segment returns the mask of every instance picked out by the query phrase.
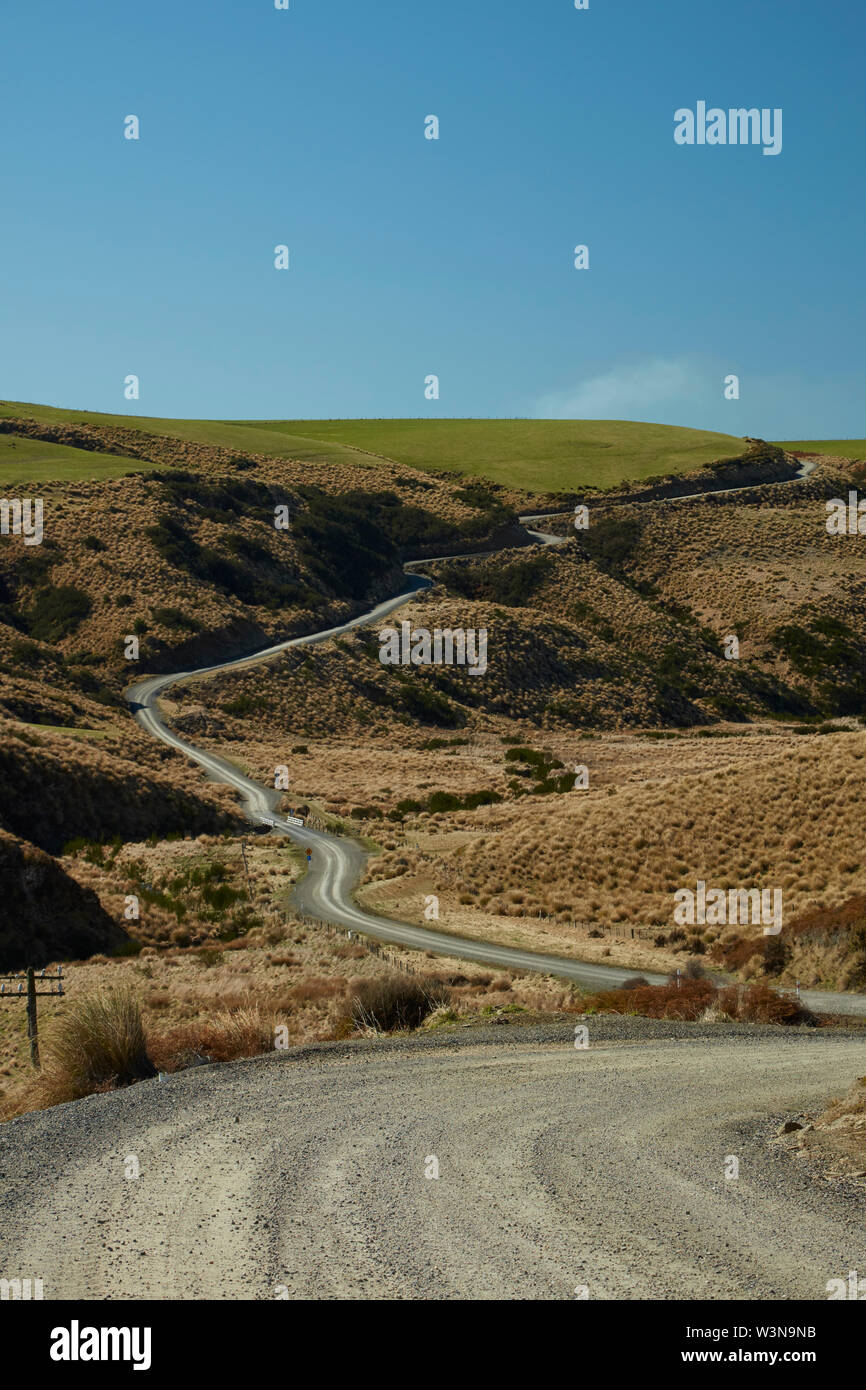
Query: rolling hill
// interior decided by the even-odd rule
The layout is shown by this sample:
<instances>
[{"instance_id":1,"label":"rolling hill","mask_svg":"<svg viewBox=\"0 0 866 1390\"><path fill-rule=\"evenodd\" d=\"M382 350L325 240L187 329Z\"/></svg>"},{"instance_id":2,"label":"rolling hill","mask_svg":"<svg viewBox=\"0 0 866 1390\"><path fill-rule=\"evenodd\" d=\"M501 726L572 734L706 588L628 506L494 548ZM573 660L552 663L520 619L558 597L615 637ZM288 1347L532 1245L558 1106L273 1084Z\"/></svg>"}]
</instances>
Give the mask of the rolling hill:
<instances>
[{"instance_id":1,"label":"rolling hill","mask_svg":"<svg viewBox=\"0 0 866 1390\"><path fill-rule=\"evenodd\" d=\"M529 492L564 491L588 487L611 488L627 480L642 480L663 474L687 472L709 462L742 453L742 440L726 434L630 421L430 419L247 421L178 420L122 414L114 415L12 402L0 402L0 423L26 419L48 427L89 426L104 430L135 431L212 447L312 463L336 463L370 467L375 455L422 471L474 475ZM142 466L109 448L103 455L92 440L93 455L57 441L28 442L0 432L0 478L4 483L26 478L116 476ZM59 471L49 472L52 461Z\"/></svg>"},{"instance_id":2,"label":"rolling hill","mask_svg":"<svg viewBox=\"0 0 866 1390\"><path fill-rule=\"evenodd\" d=\"M779 441L782 447L788 451L823 455L853 459L863 459L866 455L866 439L836 439L835 440Z\"/></svg>"}]
</instances>

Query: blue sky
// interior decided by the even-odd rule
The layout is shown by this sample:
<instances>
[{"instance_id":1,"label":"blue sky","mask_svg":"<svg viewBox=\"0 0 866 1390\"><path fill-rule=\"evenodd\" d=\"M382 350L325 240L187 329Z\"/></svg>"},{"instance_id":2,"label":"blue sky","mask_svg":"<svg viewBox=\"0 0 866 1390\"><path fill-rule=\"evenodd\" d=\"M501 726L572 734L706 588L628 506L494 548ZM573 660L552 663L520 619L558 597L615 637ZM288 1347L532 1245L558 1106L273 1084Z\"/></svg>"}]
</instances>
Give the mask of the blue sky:
<instances>
[{"instance_id":1,"label":"blue sky","mask_svg":"<svg viewBox=\"0 0 866 1390\"><path fill-rule=\"evenodd\" d=\"M0 96L4 210L0 225L0 392L3 398L138 414L248 418L370 416L615 416L782 438L862 436L865 432L863 54L866 24L861 0L822 6L802 0L591 0L587 12L564 0L295 0L281 12L268 0L200 0L26 5L21 0L4 15L4 75ZM783 108L783 152L770 158L757 147L680 147L673 141L674 111L702 100L720 107ZM740 400L725 401L722 382L729 372L740 376ZM141 378L140 401L124 400L123 381L132 372ZM291 269L274 270L274 246L290 247ZM128 114L141 118L140 141L122 138ZM577 243L590 247L590 269L572 268ZM440 377L440 400L424 399L425 377ZM424 118L440 120L440 140L424 139Z\"/></svg>"}]
</instances>

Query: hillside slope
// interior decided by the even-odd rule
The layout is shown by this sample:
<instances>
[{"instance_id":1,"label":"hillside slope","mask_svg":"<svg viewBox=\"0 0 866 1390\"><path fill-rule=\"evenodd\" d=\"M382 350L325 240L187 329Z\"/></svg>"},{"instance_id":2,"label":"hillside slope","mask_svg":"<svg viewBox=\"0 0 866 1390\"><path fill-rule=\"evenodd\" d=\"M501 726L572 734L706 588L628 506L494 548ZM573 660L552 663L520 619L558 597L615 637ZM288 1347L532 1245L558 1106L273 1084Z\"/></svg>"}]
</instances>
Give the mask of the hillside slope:
<instances>
[{"instance_id":1,"label":"hillside slope","mask_svg":"<svg viewBox=\"0 0 866 1390\"><path fill-rule=\"evenodd\" d=\"M102 907L96 894L76 882L51 857L0 828L0 880L3 886L0 907L0 971L18 971L27 966L42 967L55 960L112 950L126 940L126 934Z\"/></svg>"},{"instance_id":2,"label":"hillside slope","mask_svg":"<svg viewBox=\"0 0 866 1390\"><path fill-rule=\"evenodd\" d=\"M23 432L63 446L142 458L135 436L167 437L190 446L218 447L237 454L286 458L315 467L330 464L360 468L375 464L377 458L435 474L446 472L480 476L501 485L533 493L614 487L627 480L686 471L742 451L741 439L715 432L631 421L430 419L249 421L178 420L129 415L114 415L0 401L0 476L11 477L15 466L8 432ZM103 457L90 466L93 474L111 467ZM92 476L82 460L83 476Z\"/></svg>"}]
</instances>

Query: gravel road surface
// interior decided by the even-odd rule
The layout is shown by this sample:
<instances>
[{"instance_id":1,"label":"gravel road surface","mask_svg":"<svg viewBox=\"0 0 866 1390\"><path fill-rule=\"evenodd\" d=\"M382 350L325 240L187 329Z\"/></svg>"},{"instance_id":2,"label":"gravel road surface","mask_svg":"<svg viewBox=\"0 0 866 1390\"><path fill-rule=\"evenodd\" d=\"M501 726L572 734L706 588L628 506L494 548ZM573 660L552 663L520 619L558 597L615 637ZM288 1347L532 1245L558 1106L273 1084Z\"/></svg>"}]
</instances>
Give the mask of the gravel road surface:
<instances>
[{"instance_id":1,"label":"gravel road surface","mask_svg":"<svg viewBox=\"0 0 866 1390\"><path fill-rule=\"evenodd\" d=\"M584 1287L590 1299L826 1299L826 1281L866 1267L866 1192L815 1180L792 1155L769 1143L781 1120L798 1111L814 1111L866 1070L866 1043L852 1034L589 1018L590 1047L575 1049L572 1020L534 1029L509 1026L422 1038L325 1045L217 1067L203 1067L15 1120L0 1128L0 1277L42 1277L48 1298L123 1299L574 1299ZM726 1182L723 1168L728 1154L739 1159L739 1179ZM125 1177L131 1154L141 1165L138 1179Z\"/></svg>"}]
</instances>

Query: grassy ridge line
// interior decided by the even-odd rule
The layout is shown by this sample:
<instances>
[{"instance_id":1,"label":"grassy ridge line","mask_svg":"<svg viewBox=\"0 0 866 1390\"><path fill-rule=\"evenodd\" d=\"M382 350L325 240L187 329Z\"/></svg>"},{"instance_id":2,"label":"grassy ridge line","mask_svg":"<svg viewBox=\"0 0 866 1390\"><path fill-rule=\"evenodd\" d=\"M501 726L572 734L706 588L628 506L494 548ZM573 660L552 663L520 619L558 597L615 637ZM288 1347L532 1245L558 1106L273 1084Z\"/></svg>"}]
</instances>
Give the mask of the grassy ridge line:
<instances>
[{"instance_id":1,"label":"grassy ridge line","mask_svg":"<svg viewBox=\"0 0 866 1390\"><path fill-rule=\"evenodd\" d=\"M228 448L241 453L255 453L314 462L342 461L369 467L364 453L336 443L321 443L316 440L275 430L264 424L211 420L191 420L124 414L117 415L7 401L0 403L0 418L24 417L45 423L88 424L97 426L135 430L191 442ZM131 461L128 468L118 468L112 474L105 470L105 476L118 476L122 473L152 467L139 461ZM0 435L0 465L4 470L0 476L6 476L6 457ZM83 465L80 476L92 476L95 470L92 463ZM113 467L120 462L117 457L92 454L91 459L108 458ZM58 449L64 446L45 444L43 449Z\"/></svg>"},{"instance_id":2,"label":"grassy ridge line","mask_svg":"<svg viewBox=\"0 0 866 1390\"><path fill-rule=\"evenodd\" d=\"M837 439L836 440L778 441L780 447L790 451L821 454L836 457L859 459L866 457L866 439Z\"/></svg>"},{"instance_id":3,"label":"grassy ridge line","mask_svg":"<svg viewBox=\"0 0 866 1390\"><path fill-rule=\"evenodd\" d=\"M632 421L496 419L366 419L346 421L334 420L267 422L272 429L289 432L301 429L321 440L351 445L419 469L481 475L499 483L535 491L566 491L585 486L611 487L627 479L641 479L667 472L684 472L722 457L741 454L744 441L732 436L704 431Z\"/></svg>"},{"instance_id":4,"label":"grassy ridge line","mask_svg":"<svg viewBox=\"0 0 866 1390\"><path fill-rule=\"evenodd\" d=\"M686 472L708 462L742 453L742 439L712 432L627 421L424 419L269 421L179 420L133 415L111 415L21 403L0 402L0 416L29 418L46 423L81 423L136 430L251 453L318 462L347 462L368 468L371 454L417 469L479 476L528 491L565 491L591 486L604 488L665 473ZM142 465L91 454L82 460L81 473L55 476L92 476L96 470L113 477ZM0 439L0 478L9 477L22 455ZM62 446L44 445L39 456L46 459ZM65 469L74 468L76 460L65 457L62 462ZM78 452L64 448L65 456Z\"/></svg>"}]
</instances>

